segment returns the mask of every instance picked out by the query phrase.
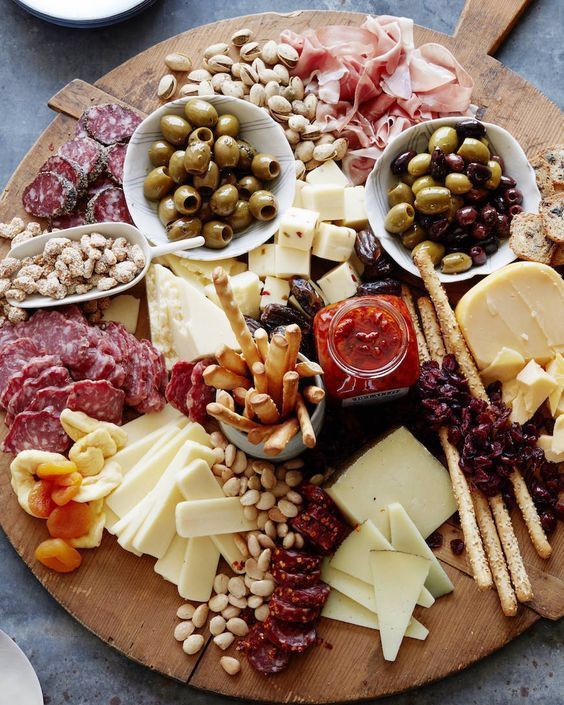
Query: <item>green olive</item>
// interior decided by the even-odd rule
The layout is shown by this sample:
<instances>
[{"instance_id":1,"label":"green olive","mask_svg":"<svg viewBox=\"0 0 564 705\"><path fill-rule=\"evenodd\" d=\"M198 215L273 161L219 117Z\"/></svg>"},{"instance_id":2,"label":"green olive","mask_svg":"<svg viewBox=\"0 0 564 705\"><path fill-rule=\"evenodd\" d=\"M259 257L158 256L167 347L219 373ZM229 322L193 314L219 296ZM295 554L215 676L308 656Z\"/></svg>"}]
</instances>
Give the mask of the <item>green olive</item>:
<instances>
[{"instance_id":1,"label":"green olive","mask_svg":"<svg viewBox=\"0 0 564 705\"><path fill-rule=\"evenodd\" d=\"M255 177L249 174L240 178L237 184L239 192L239 197L244 200L249 200L250 196L255 192L263 188L263 184Z\"/></svg>"},{"instance_id":2,"label":"green olive","mask_svg":"<svg viewBox=\"0 0 564 705\"><path fill-rule=\"evenodd\" d=\"M204 142L208 144L211 149L214 143L214 135L210 128L206 127L198 127L190 133L188 140L188 144L195 142Z\"/></svg>"},{"instance_id":3,"label":"green olive","mask_svg":"<svg viewBox=\"0 0 564 705\"><path fill-rule=\"evenodd\" d=\"M447 218L449 222L452 222L455 218L457 210L465 205L464 199L460 196L451 196L451 201L449 210L447 214Z\"/></svg>"},{"instance_id":4,"label":"green olive","mask_svg":"<svg viewBox=\"0 0 564 705\"><path fill-rule=\"evenodd\" d=\"M484 164L487 164L491 156L488 147L480 140L466 137L457 152L466 162L476 162Z\"/></svg>"},{"instance_id":5,"label":"green olive","mask_svg":"<svg viewBox=\"0 0 564 705\"><path fill-rule=\"evenodd\" d=\"M234 212L238 199L238 190L234 185L226 184L227 185L220 186L212 195L210 199L210 206L213 213L220 216L226 216L230 215Z\"/></svg>"},{"instance_id":6,"label":"green olive","mask_svg":"<svg viewBox=\"0 0 564 705\"><path fill-rule=\"evenodd\" d=\"M491 160L486 164L491 171L491 177L484 184L485 188L491 189L495 189L499 186L502 174L502 169L500 164L497 161Z\"/></svg>"},{"instance_id":7,"label":"green olive","mask_svg":"<svg viewBox=\"0 0 564 705\"><path fill-rule=\"evenodd\" d=\"M198 218L204 223L214 219L216 217L211 209L209 200L203 201L200 209L198 213Z\"/></svg>"},{"instance_id":8,"label":"green olive","mask_svg":"<svg viewBox=\"0 0 564 705\"><path fill-rule=\"evenodd\" d=\"M149 172L144 181L144 194L147 199L151 201L160 201L163 197L167 195L174 186L174 182L165 166L160 166Z\"/></svg>"},{"instance_id":9,"label":"green olive","mask_svg":"<svg viewBox=\"0 0 564 705\"><path fill-rule=\"evenodd\" d=\"M173 221L179 218L180 215L177 210L173 197L169 195L163 198L159 203L158 210L158 216L162 224L166 226Z\"/></svg>"},{"instance_id":10,"label":"green olive","mask_svg":"<svg viewBox=\"0 0 564 705\"><path fill-rule=\"evenodd\" d=\"M173 197L176 208L182 215L195 215L201 207L201 197L198 191L193 186L187 185L183 185L175 190Z\"/></svg>"},{"instance_id":11,"label":"green olive","mask_svg":"<svg viewBox=\"0 0 564 705\"><path fill-rule=\"evenodd\" d=\"M241 139L237 139L237 142L239 149L240 154L239 159L238 168L245 171L250 171L253 158L257 153L255 148L251 144L246 141Z\"/></svg>"},{"instance_id":12,"label":"green olive","mask_svg":"<svg viewBox=\"0 0 564 705\"><path fill-rule=\"evenodd\" d=\"M421 250L427 251L434 265L437 266L441 261L445 253L445 247L440 243L428 240L424 240L414 247L411 254L412 258Z\"/></svg>"},{"instance_id":13,"label":"green olive","mask_svg":"<svg viewBox=\"0 0 564 705\"><path fill-rule=\"evenodd\" d=\"M163 136L167 141L176 146L185 146L192 128L188 121L182 117L174 114L167 114L162 117L160 121L160 129Z\"/></svg>"},{"instance_id":14,"label":"green olive","mask_svg":"<svg viewBox=\"0 0 564 705\"><path fill-rule=\"evenodd\" d=\"M458 137L456 131L453 127L443 126L436 129L431 136L429 140L428 149L429 153L432 153L435 148L438 147L446 154L456 151L458 144Z\"/></svg>"},{"instance_id":15,"label":"green olive","mask_svg":"<svg viewBox=\"0 0 564 705\"><path fill-rule=\"evenodd\" d=\"M489 140L484 136L483 136L479 138L479 141L483 143L489 150L490 145Z\"/></svg>"},{"instance_id":16,"label":"green olive","mask_svg":"<svg viewBox=\"0 0 564 705\"><path fill-rule=\"evenodd\" d=\"M422 189L428 187L437 186L441 185L435 181L433 177L429 175L425 175L416 179L413 184L411 188L415 195Z\"/></svg>"},{"instance_id":17,"label":"green olive","mask_svg":"<svg viewBox=\"0 0 564 705\"><path fill-rule=\"evenodd\" d=\"M455 274L467 271L473 266L472 258L467 254L463 252L453 252L444 256L441 261L441 271L446 274Z\"/></svg>"},{"instance_id":18,"label":"green olive","mask_svg":"<svg viewBox=\"0 0 564 705\"><path fill-rule=\"evenodd\" d=\"M221 173L220 180L220 186L227 185L231 185L236 186L238 181L238 176L235 170L231 169L223 169Z\"/></svg>"},{"instance_id":19,"label":"green olive","mask_svg":"<svg viewBox=\"0 0 564 705\"><path fill-rule=\"evenodd\" d=\"M258 178L264 181L269 181L278 177L281 169L278 161L273 155L262 153L260 153L255 155L252 161L251 166L252 173Z\"/></svg>"},{"instance_id":20,"label":"green olive","mask_svg":"<svg viewBox=\"0 0 564 705\"><path fill-rule=\"evenodd\" d=\"M438 187L427 187L420 190L416 196L414 207L423 214L434 214L446 212L450 209L451 195L448 188L436 186Z\"/></svg>"},{"instance_id":21,"label":"green olive","mask_svg":"<svg viewBox=\"0 0 564 705\"><path fill-rule=\"evenodd\" d=\"M234 233L238 233L247 228L253 221L253 217L250 210L248 201L240 200L237 202L233 213L229 216L228 221L234 232Z\"/></svg>"},{"instance_id":22,"label":"green olive","mask_svg":"<svg viewBox=\"0 0 564 705\"><path fill-rule=\"evenodd\" d=\"M417 178L428 173L431 162L431 154L427 153L420 153L413 157L408 163L407 168L408 174Z\"/></svg>"},{"instance_id":23,"label":"green olive","mask_svg":"<svg viewBox=\"0 0 564 705\"><path fill-rule=\"evenodd\" d=\"M193 185L200 193L203 197L207 198L218 188L220 180L220 174L219 169L216 163L211 160L205 173L201 175L193 175Z\"/></svg>"},{"instance_id":24,"label":"green olive","mask_svg":"<svg viewBox=\"0 0 564 705\"><path fill-rule=\"evenodd\" d=\"M152 143L148 151L148 155L152 165L155 167L164 166L168 165L171 157L175 150L174 146L165 140L158 140Z\"/></svg>"},{"instance_id":25,"label":"green olive","mask_svg":"<svg viewBox=\"0 0 564 705\"><path fill-rule=\"evenodd\" d=\"M228 135L223 135L216 140L214 146L214 158L220 168L234 168L238 166L239 158L239 148L235 139Z\"/></svg>"},{"instance_id":26,"label":"green olive","mask_svg":"<svg viewBox=\"0 0 564 705\"><path fill-rule=\"evenodd\" d=\"M203 229L203 235L205 239L205 245L212 249L223 249L231 242L233 235L233 231L230 225L225 222L217 220L211 220L204 224Z\"/></svg>"},{"instance_id":27,"label":"green olive","mask_svg":"<svg viewBox=\"0 0 564 705\"><path fill-rule=\"evenodd\" d=\"M449 173L445 179L445 185L451 193L458 195L466 193L471 190L473 186L468 177L462 173Z\"/></svg>"},{"instance_id":28,"label":"green olive","mask_svg":"<svg viewBox=\"0 0 564 705\"><path fill-rule=\"evenodd\" d=\"M412 204L414 200L414 196L411 188L406 184L402 182L398 182L396 186L388 191L387 197L389 206L392 207L400 203L404 203L404 202Z\"/></svg>"},{"instance_id":29,"label":"green olive","mask_svg":"<svg viewBox=\"0 0 564 705\"><path fill-rule=\"evenodd\" d=\"M207 101L200 98L194 98L186 103L184 109L186 117L190 123L197 127L206 127L213 128L216 124L218 120L218 114L214 106Z\"/></svg>"},{"instance_id":30,"label":"green olive","mask_svg":"<svg viewBox=\"0 0 564 705\"><path fill-rule=\"evenodd\" d=\"M411 250L426 238L426 230L422 226L415 222L400 235L402 243L407 249Z\"/></svg>"},{"instance_id":31,"label":"green olive","mask_svg":"<svg viewBox=\"0 0 564 705\"><path fill-rule=\"evenodd\" d=\"M218 120L215 126L214 132L216 137L220 137L226 135L235 138L238 136L240 129L240 123L238 118L232 114L224 114L219 116Z\"/></svg>"},{"instance_id":32,"label":"green olive","mask_svg":"<svg viewBox=\"0 0 564 705\"><path fill-rule=\"evenodd\" d=\"M202 231L202 222L199 218L194 217L190 218L180 218L173 222L167 225L166 231L168 239L173 240L185 239L199 236Z\"/></svg>"},{"instance_id":33,"label":"green olive","mask_svg":"<svg viewBox=\"0 0 564 705\"><path fill-rule=\"evenodd\" d=\"M278 210L278 203L275 197L270 191L264 190L258 190L252 194L249 200L249 208L254 218L260 221L269 221L276 217Z\"/></svg>"},{"instance_id":34,"label":"green olive","mask_svg":"<svg viewBox=\"0 0 564 705\"><path fill-rule=\"evenodd\" d=\"M185 151L183 150L177 150L172 156L169 162L168 169L170 175L176 184L183 184L187 182L189 178L189 176L184 165Z\"/></svg>"},{"instance_id":35,"label":"green olive","mask_svg":"<svg viewBox=\"0 0 564 705\"><path fill-rule=\"evenodd\" d=\"M384 227L389 232L397 234L402 233L413 224L415 215L414 209L411 204L403 202L392 207L388 212L384 221Z\"/></svg>"},{"instance_id":36,"label":"green olive","mask_svg":"<svg viewBox=\"0 0 564 705\"><path fill-rule=\"evenodd\" d=\"M201 175L206 173L211 157L211 150L208 144L204 142L194 142L188 145L185 151L184 164L186 170L189 174Z\"/></svg>"}]
</instances>

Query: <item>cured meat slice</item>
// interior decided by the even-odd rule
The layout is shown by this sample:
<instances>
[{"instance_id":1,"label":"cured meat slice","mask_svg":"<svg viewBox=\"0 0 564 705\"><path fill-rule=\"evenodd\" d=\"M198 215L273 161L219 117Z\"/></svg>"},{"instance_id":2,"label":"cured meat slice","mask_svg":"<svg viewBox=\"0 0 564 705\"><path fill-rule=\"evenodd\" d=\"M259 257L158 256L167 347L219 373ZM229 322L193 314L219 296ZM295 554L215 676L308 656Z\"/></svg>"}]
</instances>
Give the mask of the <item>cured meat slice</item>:
<instances>
[{"instance_id":1,"label":"cured meat slice","mask_svg":"<svg viewBox=\"0 0 564 705\"><path fill-rule=\"evenodd\" d=\"M88 137L88 133L86 129L85 120L85 113L83 113L77 122L75 128L75 137L80 138Z\"/></svg>"},{"instance_id":2,"label":"cured meat slice","mask_svg":"<svg viewBox=\"0 0 564 705\"><path fill-rule=\"evenodd\" d=\"M86 213L86 203L79 203L75 209L71 213L58 216L54 218L50 219L50 230L60 230L79 226L87 224Z\"/></svg>"},{"instance_id":3,"label":"cured meat slice","mask_svg":"<svg viewBox=\"0 0 564 705\"><path fill-rule=\"evenodd\" d=\"M330 496L321 488L311 483L303 483L299 489L300 494L309 502L324 507L329 511L339 516L339 511L337 506Z\"/></svg>"},{"instance_id":4,"label":"cured meat slice","mask_svg":"<svg viewBox=\"0 0 564 705\"><path fill-rule=\"evenodd\" d=\"M51 386L37 391L31 402L26 408L26 412L47 410L58 415L67 407L67 400L73 385L61 388Z\"/></svg>"},{"instance_id":5,"label":"cured meat slice","mask_svg":"<svg viewBox=\"0 0 564 705\"><path fill-rule=\"evenodd\" d=\"M87 197L89 200L106 188L116 186L113 180L109 175L104 174L100 176L88 186L87 193Z\"/></svg>"},{"instance_id":6,"label":"cured meat slice","mask_svg":"<svg viewBox=\"0 0 564 705\"><path fill-rule=\"evenodd\" d=\"M105 145L111 145L115 143L122 142L129 140L136 128L143 119L131 110L119 104L101 104L87 109L83 115L85 127L91 137Z\"/></svg>"},{"instance_id":7,"label":"cured meat slice","mask_svg":"<svg viewBox=\"0 0 564 705\"><path fill-rule=\"evenodd\" d=\"M245 651L249 662L256 671L265 674L274 674L283 670L288 666L289 660L288 653L282 650L266 638L262 624L255 627L260 635L248 640L248 645Z\"/></svg>"},{"instance_id":8,"label":"cured meat slice","mask_svg":"<svg viewBox=\"0 0 564 705\"><path fill-rule=\"evenodd\" d=\"M54 366L45 370L37 377L26 380L19 391L12 398L8 404L6 418L6 424L11 425L18 414L26 410L38 390L49 386L60 387L64 387L71 383L71 379L68 371L65 367L59 366Z\"/></svg>"},{"instance_id":9,"label":"cured meat slice","mask_svg":"<svg viewBox=\"0 0 564 705\"><path fill-rule=\"evenodd\" d=\"M115 186L111 186L103 189L88 202L87 213L87 218L90 223L113 222L133 223L128 209L123 191L120 187Z\"/></svg>"},{"instance_id":10,"label":"cured meat slice","mask_svg":"<svg viewBox=\"0 0 564 705\"><path fill-rule=\"evenodd\" d=\"M150 385L147 395L137 407L137 410L143 413L153 413L162 410L166 402L165 395L166 381L163 377L162 373L164 368L164 360L161 354L157 352L153 345L147 340L143 339L139 341L142 350L142 354L148 358L149 366L149 375Z\"/></svg>"},{"instance_id":11,"label":"cured meat slice","mask_svg":"<svg viewBox=\"0 0 564 705\"><path fill-rule=\"evenodd\" d=\"M319 551L325 554L335 550L348 534L350 531L349 527L342 522L333 514L320 505L310 505L296 517L291 520L291 527L301 533L307 541Z\"/></svg>"},{"instance_id":12,"label":"cured meat slice","mask_svg":"<svg viewBox=\"0 0 564 705\"><path fill-rule=\"evenodd\" d=\"M271 571L275 581L278 585L295 588L305 588L310 587L318 583L320 579L321 571L319 570L308 573L290 573L278 567L273 566Z\"/></svg>"},{"instance_id":13,"label":"cured meat slice","mask_svg":"<svg viewBox=\"0 0 564 705\"><path fill-rule=\"evenodd\" d=\"M317 636L316 630L314 624L294 624L282 621L271 615L270 615L263 624L266 635L269 640L282 651L290 653L302 653L316 642Z\"/></svg>"},{"instance_id":14,"label":"cured meat slice","mask_svg":"<svg viewBox=\"0 0 564 705\"><path fill-rule=\"evenodd\" d=\"M16 325L6 320L0 328L0 353L1 355L2 348L9 343L17 340L19 336L17 332L17 328Z\"/></svg>"},{"instance_id":15,"label":"cured meat slice","mask_svg":"<svg viewBox=\"0 0 564 705\"><path fill-rule=\"evenodd\" d=\"M61 361L59 357L55 355L41 355L30 359L17 371L7 380L0 394L0 405L6 408L11 398L22 388L25 381L38 376L46 369L56 366L61 365Z\"/></svg>"},{"instance_id":16,"label":"cured meat slice","mask_svg":"<svg viewBox=\"0 0 564 705\"><path fill-rule=\"evenodd\" d=\"M295 605L285 601L277 595L273 595L268 604L271 615L285 622L309 623L319 616L321 609L320 607L308 607Z\"/></svg>"},{"instance_id":17,"label":"cured meat slice","mask_svg":"<svg viewBox=\"0 0 564 705\"><path fill-rule=\"evenodd\" d=\"M123 183L124 167L127 145L119 143L121 144L116 144L108 148L107 155L107 161L106 168L108 173L117 184L121 186Z\"/></svg>"},{"instance_id":18,"label":"cured meat slice","mask_svg":"<svg viewBox=\"0 0 564 705\"><path fill-rule=\"evenodd\" d=\"M79 364L69 365L74 378L78 380L107 380L114 377L116 370L116 361L112 356L102 352L99 349L91 347L85 352Z\"/></svg>"},{"instance_id":19,"label":"cured meat slice","mask_svg":"<svg viewBox=\"0 0 564 705\"><path fill-rule=\"evenodd\" d=\"M289 604L308 607L314 607L323 606L329 597L330 592L330 588L326 583L320 582L319 583L307 588L277 587L274 594L278 596Z\"/></svg>"},{"instance_id":20,"label":"cured meat slice","mask_svg":"<svg viewBox=\"0 0 564 705\"><path fill-rule=\"evenodd\" d=\"M58 150L58 154L78 164L84 172L89 182L95 181L105 168L105 151L103 147L94 140L87 136L66 141Z\"/></svg>"},{"instance_id":21,"label":"cured meat slice","mask_svg":"<svg viewBox=\"0 0 564 705\"><path fill-rule=\"evenodd\" d=\"M23 193L22 200L26 212L36 217L51 218L72 211L77 202L77 191L70 181L54 172L42 172L27 186Z\"/></svg>"},{"instance_id":22,"label":"cured meat slice","mask_svg":"<svg viewBox=\"0 0 564 705\"><path fill-rule=\"evenodd\" d=\"M72 370L75 365L79 365L90 345L86 332L88 328L85 324L66 316L59 311L47 310L39 310L26 322L20 326L23 334L30 337L36 344L44 346L52 354L58 355L64 364Z\"/></svg>"},{"instance_id":23,"label":"cured meat slice","mask_svg":"<svg viewBox=\"0 0 564 705\"><path fill-rule=\"evenodd\" d=\"M190 420L204 425L208 418L206 407L210 403L214 401L214 393L213 388L205 383L203 377L203 373L207 366L212 363L211 359L199 361L195 366L191 375L191 386L187 394L186 404Z\"/></svg>"},{"instance_id":24,"label":"cured meat slice","mask_svg":"<svg viewBox=\"0 0 564 705\"><path fill-rule=\"evenodd\" d=\"M12 376L18 372L28 361L32 357L38 356L41 352L40 347L29 337L23 337L6 343L0 350L0 392L4 391Z\"/></svg>"},{"instance_id":25,"label":"cured meat slice","mask_svg":"<svg viewBox=\"0 0 564 705\"><path fill-rule=\"evenodd\" d=\"M123 408L125 395L123 391L114 387L106 380L93 381L85 380L74 383L68 396L67 405L71 410L84 412L89 416L96 419L118 424L122 423Z\"/></svg>"},{"instance_id":26,"label":"cured meat slice","mask_svg":"<svg viewBox=\"0 0 564 705\"><path fill-rule=\"evenodd\" d=\"M186 404L186 400L187 394L191 386L191 375L196 363L181 360L175 363L171 371L170 380L165 391L165 395L168 402L175 408L187 416L188 416L188 410Z\"/></svg>"},{"instance_id":27,"label":"cured meat slice","mask_svg":"<svg viewBox=\"0 0 564 705\"><path fill-rule=\"evenodd\" d=\"M308 573L319 569L322 561L322 557L317 555L312 555L301 551L293 550L288 550L281 547L275 547L272 558L274 564L287 572L294 573Z\"/></svg>"},{"instance_id":28,"label":"cured meat slice","mask_svg":"<svg viewBox=\"0 0 564 705\"><path fill-rule=\"evenodd\" d=\"M26 411L21 413L16 417L12 426L2 445L3 452L17 453L23 450L32 449L53 452L64 453L69 447L71 440L62 427L58 415L46 410L40 411Z\"/></svg>"},{"instance_id":29,"label":"cured meat slice","mask_svg":"<svg viewBox=\"0 0 564 705\"><path fill-rule=\"evenodd\" d=\"M68 158L58 155L54 155L47 160L40 169L40 173L45 172L50 172L58 174L69 181L75 188L79 196L86 190L87 184L87 177L81 166Z\"/></svg>"}]
</instances>

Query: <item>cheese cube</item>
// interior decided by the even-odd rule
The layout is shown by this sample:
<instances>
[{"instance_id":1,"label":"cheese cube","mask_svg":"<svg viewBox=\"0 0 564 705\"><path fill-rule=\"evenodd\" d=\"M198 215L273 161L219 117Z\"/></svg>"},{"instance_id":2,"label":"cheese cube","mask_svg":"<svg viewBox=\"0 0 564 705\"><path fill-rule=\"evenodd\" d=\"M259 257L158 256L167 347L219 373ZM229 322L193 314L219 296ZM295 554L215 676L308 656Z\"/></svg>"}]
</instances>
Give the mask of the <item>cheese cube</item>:
<instances>
[{"instance_id":1,"label":"cheese cube","mask_svg":"<svg viewBox=\"0 0 564 705\"><path fill-rule=\"evenodd\" d=\"M278 241L283 247L294 248L300 250L310 250L320 217L319 212L302 208L290 207L283 215L280 221Z\"/></svg>"},{"instance_id":2,"label":"cheese cube","mask_svg":"<svg viewBox=\"0 0 564 705\"><path fill-rule=\"evenodd\" d=\"M512 401L511 406L511 411L510 420L515 423L524 424L533 416L534 412L530 411L525 400L524 392L520 387L517 394Z\"/></svg>"},{"instance_id":3,"label":"cheese cube","mask_svg":"<svg viewBox=\"0 0 564 705\"><path fill-rule=\"evenodd\" d=\"M546 371L555 379L559 386L548 396L548 402L550 411L553 417L557 417L559 407L564 405L564 357L558 353L550 363L546 367Z\"/></svg>"},{"instance_id":4,"label":"cheese cube","mask_svg":"<svg viewBox=\"0 0 564 705\"><path fill-rule=\"evenodd\" d=\"M352 228L343 227L328 223L321 223L318 228L314 238L312 252L315 256L337 262L344 262L348 260L353 252L356 237L356 233Z\"/></svg>"},{"instance_id":5,"label":"cheese cube","mask_svg":"<svg viewBox=\"0 0 564 705\"><path fill-rule=\"evenodd\" d=\"M359 281L359 276L349 262L345 262L331 270L318 280L318 284L322 291L326 300L331 304L353 296L356 292Z\"/></svg>"},{"instance_id":6,"label":"cheese cube","mask_svg":"<svg viewBox=\"0 0 564 705\"><path fill-rule=\"evenodd\" d=\"M334 160L329 160L307 173L306 178L306 183L313 185L335 185L345 187L349 185L349 180L337 165Z\"/></svg>"},{"instance_id":7,"label":"cheese cube","mask_svg":"<svg viewBox=\"0 0 564 705\"><path fill-rule=\"evenodd\" d=\"M275 277L268 276L265 281L263 290L261 295L260 308L262 311L268 304L274 304L287 305L290 294L290 285L287 280Z\"/></svg>"},{"instance_id":8,"label":"cheese cube","mask_svg":"<svg viewBox=\"0 0 564 705\"><path fill-rule=\"evenodd\" d=\"M522 391L524 404L532 416L544 401L548 398L549 394L558 388L556 380L541 367L535 360L531 360L516 377Z\"/></svg>"},{"instance_id":9,"label":"cheese cube","mask_svg":"<svg viewBox=\"0 0 564 705\"><path fill-rule=\"evenodd\" d=\"M248 255L248 262L249 270L255 273L259 278L263 279L268 276L275 276L275 246L272 244L267 244L251 250Z\"/></svg>"},{"instance_id":10,"label":"cheese cube","mask_svg":"<svg viewBox=\"0 0 564 705\"><path fill-rule=\"evenodd\" d=\"M345 188L344 195L344 215L343 220L339 221L339 225L350 227L358 231L369 226L365 203L365 186L355 186L353 187Z\"/></svg>"},{"instance_id":11,"label":"cheese cube","mask_svg":"<svg viewBox=\"0 0 564 705\"><path fill-rule=\"evenodd\" d=\"M507 347L503 347L495 357L491 364L480 373L483 381L486 386L495 381L507 382L514 378L523 368L526 362L523 356L519 352Z\"/></svg>"},{"instance_id":12,"label":"cheese cube","mask_svg":"<svg viewBox=\"0 0 564 705\"><path fill-rule=\"evenodd\" d=\"M255 272L250 271L246 271L229 278L234 297L240 307L243 314L251 317L256 318L260 315L260 300L262 285L258 276ZM205 287L206 296L218 306L221 306L214 284L210 284Z\"/></svg>"},{"instance_id":13,"label":"cheese cube","mask_svg":"<svg viewBox=\"0 0 564 705\"><path fill-rule=\"evenodd\" d=\"M564 452L559 453L555 453L553 449L553 436L542 434L538 439L537 443L538 447L542 449L544 453L545 457L547 461L555 463L559 463L564 462Z\"/></svg>"},{"instance_id":14,"label":"cheese cube","mask_svg":"<svg viewBox=\"0 0 564 705\"><path fill-rule=\"evenodd\" d=\"M328 184L321 184L319 185L308 185L302 188L302 201L305 208L319 213L320 220L325 221L342 220L344 217L344 190L343 186Z\"/></svg>"},{"instance_id":15,"label":"cheese cube","mask_svg":"<svg viewBox=\"0 0 564 705\"><path fill-rule=\"evenodd\" d=\"M564 416L560 415L555 423L553 433L552 447L552 451L556 454L564 454Z\"/></svg>"},{"instance_id":16,"label":"cheese cube","mask_svg":"<svg viewBox=\"0 0 564 705\"><path fill-rule=\"evenodd\" d=\"M292 205L294 207L299 208L303 208L302 195L301 193L303 188L306 184L306 182L302 180L297 180L295 187L294 199Z\"/></svg>"},{"instance_id":17,"label":"cheese cube","mask_svg":"<svg viewBox=\"0 0 564 705\"><path fill-rule=\"evenodd\" d=\"M129 333L134 334L137 327L140 305L140 299L130 295L120 295L112 298L109 308L104 310L102 315L104 321L114 321L123 324L126 329Z\"/></svg>"},{"instance_id":18,"label":"cheese cube","mask_svg":"<svg viewBox=\"0 0 564 705\"><path fill-rule=\"evenodd\" d=\"M294 276L298 276L310 278L310 251L296 249L288 247L283 247L280 243L276 246L276 252L275 273L278 278L288 279Z\"/></svg>"},{"instance_id":19,"label":"cheese cube","mask_svg":"<svg viewBox=\"0 0 564 705\"><path fill-rule=\"evenodd\" d=\"M510 406L519 393L519 384L515 378L506 382L503 382L501 386L502 396L502 400L505 405Z\"/></svg>"}]
</instances>

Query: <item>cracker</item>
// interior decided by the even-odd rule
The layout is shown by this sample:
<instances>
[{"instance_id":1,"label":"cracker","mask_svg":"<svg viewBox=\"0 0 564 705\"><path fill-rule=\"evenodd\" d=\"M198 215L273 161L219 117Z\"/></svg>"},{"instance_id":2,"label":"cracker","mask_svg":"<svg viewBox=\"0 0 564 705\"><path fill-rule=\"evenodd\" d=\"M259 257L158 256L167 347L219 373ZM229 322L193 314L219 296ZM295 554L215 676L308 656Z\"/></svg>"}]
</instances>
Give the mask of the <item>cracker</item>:
<instances>
[{"instance_id":1,"label":"cracker","mask_svg":"<svg viewBox=\"0 0 564 705\"><path fill-rule=\"evenodd\" d=\"M514 253L521 259L550 265L555 248L555 244L546 238L543 227L542 219L539 214L526 213L521 213L513 217L511 222L509 244Z\"/></svg>"},{"instance_id":2,"label":"cracker","mask_svg":"<svg viewBox=\"0 0 564 705\"><path fill-rule=\"evenodd\" d=\"M542 200L540 208L540 212L545 235L549 240L560 245L564 243L564 193Z\"/></svg>"},{"instance_id":3,"label":"cracker","mask_svg":"<svg viewBox=\"0 0 564 705\"><path fill-rule=\"evenodd\" d=\"M553 252L551 263L552 267L564 266L564 245L558 245Z\"/></svg>"}]
</instances>

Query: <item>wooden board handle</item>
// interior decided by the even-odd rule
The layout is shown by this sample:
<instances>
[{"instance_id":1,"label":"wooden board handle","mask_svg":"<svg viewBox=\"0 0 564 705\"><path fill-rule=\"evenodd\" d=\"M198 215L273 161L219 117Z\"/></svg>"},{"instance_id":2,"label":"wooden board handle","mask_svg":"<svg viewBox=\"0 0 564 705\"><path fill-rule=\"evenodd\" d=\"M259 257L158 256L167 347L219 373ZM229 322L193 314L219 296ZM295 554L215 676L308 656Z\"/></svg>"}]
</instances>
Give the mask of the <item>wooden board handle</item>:
<instances>
[{"instance_id":1,"label":"wooden board handle","mask_svg":"<svg viewBox=\"0 0 564 705\"><path fill-rule=\"evenodd\" d=\"M466 0L465 4L456 27L454 35L456 43L463 49L476 53L484 52L493 55L511 31L526 8L530 4L530 0Z\"/></svg>"},{"instance_id":2,"label":"wooden board handle","mask_svg":"<svg viewBox=\"0 0 564 705\"><path fill-rule=\"evenodd\" d=\"M86 109L94 105L105 103L118 103L130 108L144 117L144 114L134 107L94 86L80 79L74 79L66 85L48 101L48 105L52 110L69 116L78 119Z\"/></svg>"}]
</instances>

